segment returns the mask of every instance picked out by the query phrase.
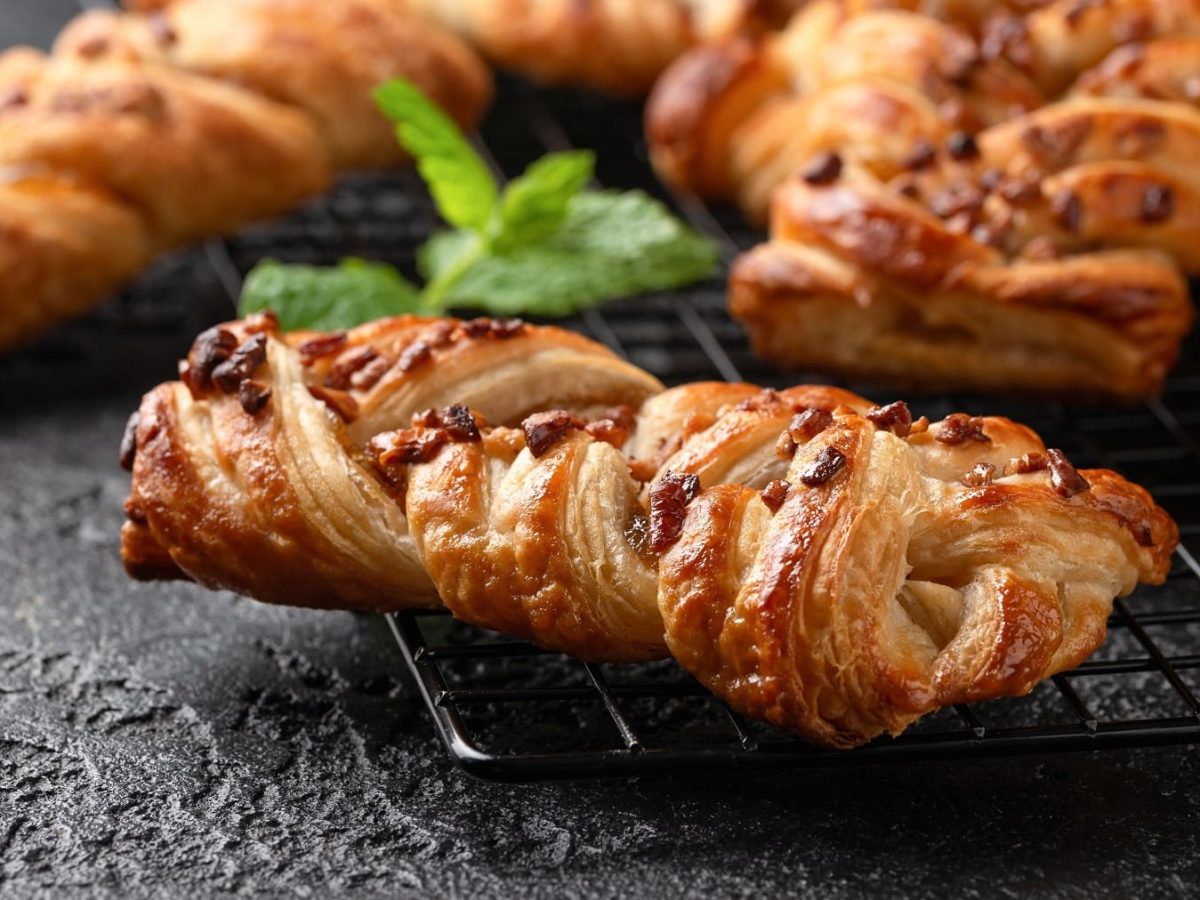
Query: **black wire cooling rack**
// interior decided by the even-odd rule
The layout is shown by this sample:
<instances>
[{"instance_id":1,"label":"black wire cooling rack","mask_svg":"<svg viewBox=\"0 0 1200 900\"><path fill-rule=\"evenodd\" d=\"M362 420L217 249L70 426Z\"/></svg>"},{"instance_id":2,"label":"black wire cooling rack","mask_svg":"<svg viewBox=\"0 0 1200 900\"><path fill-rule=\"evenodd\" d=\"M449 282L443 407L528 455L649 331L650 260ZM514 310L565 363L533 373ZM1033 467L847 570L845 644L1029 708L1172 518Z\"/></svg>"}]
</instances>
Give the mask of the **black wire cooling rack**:
<instances>
[{"instance_id":1,"label":"black wire cooling rack","mask_svg":"<svg viewBox=\"0 0 1200 900\"><path fill-rule=\"evenodd\" d=\"M441 737L454 760L476 775L515 780L640 773L700 766L850 766L877 762L1091 749L1200 741L1200 573L1194 556L1200 524L1200 349L1193 341L1160 400L1136 409L1080 407L972 396L907 397L917 412L936 418L957 410L1003 414L1029 424L1082 467L1109 466L1149 488L1180 524L1184 540L1167 584L1117 602L1106 645L1080 668L1050 679L1026 697L944 709L922 720L902 735L849 752L815 749L763 724L743 720L706 692L672 661L635 665L589 665L461 624L444 615L413 612L388 619ZM144 386L148 357L165 370L201 327L229 316L245 272L263 256L327 264L349 254L389 261L412 273L414 248L438 222L425 190L413 172L351 178L330 196L289 217L165 261L112 304L32 349L0 361L0 395L8 402L31 402L58 383L103 387L95 373L121 370L110 358L142 357L137 383ZM733 213L668 196L649 170L637 107L579 93L541 90L503 80L498 101L481 132L480 145L498 171L510 177L547 150L584 146L598 151L598 181L605 186L644 189L668 202L720 244L726 261L762 238ZM611 303L562 323L594 337L670 384L703 379L745 380L776 387L827 377L779 374L754 358L739 327L725 314L722 278L686 291ZM890 391L869 385L845 385L881 403L897 398Z\"/></svg>"}]
</instances>

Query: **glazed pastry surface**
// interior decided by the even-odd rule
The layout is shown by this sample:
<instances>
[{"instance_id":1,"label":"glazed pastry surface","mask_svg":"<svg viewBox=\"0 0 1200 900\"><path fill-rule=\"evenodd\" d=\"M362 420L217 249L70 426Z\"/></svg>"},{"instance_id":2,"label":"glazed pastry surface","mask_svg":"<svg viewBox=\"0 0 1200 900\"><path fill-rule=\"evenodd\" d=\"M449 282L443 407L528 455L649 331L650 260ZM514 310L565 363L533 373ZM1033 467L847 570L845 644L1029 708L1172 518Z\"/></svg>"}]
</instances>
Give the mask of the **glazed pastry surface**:
<instances>
[{"instance_id":1,"label":"glazed pastry surface","mask_svg":"<svg viewBox=\"0 0 1200 900\"><path fill-rule=\"evenodd\" d=\"M923 388L976 389L1139 400L1158 392L1193 321L1185 276L1200 273L1200 178L1194 161L1200 148L1200 6L1189 0L988 4L819 0L806 6L779 35L704 45L684 56L661 80L648 108L647 125L656 166L667 181L701 196L736 199L753 220L769 220L770 240L739 259L731 279L730 306L761 355L782 365Z\"/></svg>"},{"instance_id":2,"label":"glazed pastry surface","mask_svg":"<svg viewBox=\"0 0 1200 900\"><path fill-rule=\"evenodd\" d=\"M1145 491L1107 470L1080 470L1017 422L958 414L932 424L898 403L881 408L838 388L807 385L775 392L744 384L696 383L665 390L652 377L576 334L507 320L390 319L338 334L279 334L269 314L212 329L199 337L177 381L159 386L144 398L121 454L134 473L121 549L129 574L139 578L185 577L271 602L348 609L390 610L443 604L464 620L591 660L632 661L671 655L739 711L771 720L819 743L847 747L902 728L939 705L1028 692L1039 679L1077 664L1102 643L1113 598L1165 577L1178 530Z\"/></svg>"}]
</instances>

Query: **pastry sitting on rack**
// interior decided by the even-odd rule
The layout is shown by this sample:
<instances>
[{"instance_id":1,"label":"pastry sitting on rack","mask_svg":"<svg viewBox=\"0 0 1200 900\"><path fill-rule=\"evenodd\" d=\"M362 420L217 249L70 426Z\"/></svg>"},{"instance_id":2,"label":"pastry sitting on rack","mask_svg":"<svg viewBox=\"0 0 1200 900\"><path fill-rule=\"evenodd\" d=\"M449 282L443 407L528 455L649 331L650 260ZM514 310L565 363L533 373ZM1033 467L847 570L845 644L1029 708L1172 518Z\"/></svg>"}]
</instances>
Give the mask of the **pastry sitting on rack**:
<instances>
[{"instance_id":1,"label":"pastry sitting on rack","mask_svg":"<svg viewBox=\"0 0 1200 900\"><path fill-rule=\"evenodd\" d=\"M1158 393L1193 319L1184 273L1200 273L1199 109L1200 37L1159 36L1200 27L1200 9L1190 3L1117 0L1101 4L1044 3L1032 12L971 21L972 3L952 6L975 31L906 10L858 12L858 3L821 0L799 14L787 31L761 44L720 45L696 51L665 76L648 114L655 159L667 179L705 196L735 196L755 219L770 209L770 240L737 260L730 282L730 311L746 325L756 352L786 367L876 379L910 387L1000 390L1136 400ZM1146 42L1117 47L1131 33Z\"/></svg>"},{"instance_id":2,"label":"pastry sitting on rack","mask_svg":"<svg viewBox=\"0 0 1200 900\"><path fill-rule=\"evenodd\" d=\"M467 621L593 660L647 660L669 653L735 709L797 731L812 742L847 748L903 727L941 705L1026 693L1041 679L1078 664L1102 642L1113 597L1164 579L1178 530L1145 491L1107 470L1079 470L1027 428L1005 419L954 414L936 423L914 418L902 402L879 407L837 388L803 387L777 392L742 384L695 383L664 391L652 377L578 335L510 320L386 319L339 334L280 334L267 314L202 333L175 381L151 390L133 419L120 455L134 473L121 549L129 573L140 578L185 577L273 602L351 609L391 610L442 604Z\"/></svg>"},{"instance_id":3,"label":"pastry sitting on rack","mask_svg":"<svg viewBox=\"0 0 1200 900\"><path fill-rule=\"evenodd\" d=\"M389 123L373 106L371 90L392 75L410 77L464 126L475 123L489 100L491 87L486 67L460 39L404 12L395 0L349 0L323 4L300 0L181 0L166 10L143 16L93 10L68 25L50 56L22 48L0 55L0 351L86 309L139 272L156 255L184 243L234 230L258 219L275 216L326 189L340 170L394 165L404 160Z\"/></svg>"}]
</instances>

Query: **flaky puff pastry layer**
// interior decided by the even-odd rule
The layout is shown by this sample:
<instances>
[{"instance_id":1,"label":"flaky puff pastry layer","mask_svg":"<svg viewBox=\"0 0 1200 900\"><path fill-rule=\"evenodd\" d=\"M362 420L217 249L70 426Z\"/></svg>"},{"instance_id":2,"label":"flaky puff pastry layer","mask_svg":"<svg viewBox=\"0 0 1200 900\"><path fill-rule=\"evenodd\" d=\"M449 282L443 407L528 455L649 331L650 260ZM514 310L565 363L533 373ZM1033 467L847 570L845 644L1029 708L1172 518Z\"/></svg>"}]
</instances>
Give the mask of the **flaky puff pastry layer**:
<instances>
[{"instance_id":1,"label":"flaky puff pastry layer","mask_svg":"<svg viewBox=\"0 0 1200 900\"><path fill-rule=\"evenodd\" d=\"M778 393L743 384L692 383L665 391L646 374L578 336L504 320L385 320L342 335L279 335L267 316L202 334L178 382L160 386L145 397L123 455L134 471L121 552L135 578L185 577L273 602L355 609L392 609L443 604L464 620L591 660L636 661L671 654L730 705L831 746L853 746L886 731L894 733L936 706L1028 692L1039 679L1075 665L1102 643L1113 597L1164 579L1178 530L1144 491L1106 470L1078 471L1027 428L1004 419L952 415L932 425L900 403L881 408L840 389L806 385Z\"/></svg>"},{"instance_id":2,"label":"flaky puff pastry layer","mask_svg":"<svg viewBox=\"0 0 1200 900\"><path fill-rule=\"evenodd\" d=\"M463 399L496 423L512 422L546 406L567 405L581 409L614 404L636 404L661 388L654 379L595 344L562 330L513 324L510 331L409 317L381 321L337 336L280 335L266 317L214 328L197 339L181 381L161 385L145 397L132 432L133 482L122 539L122 556L131 575L144 578L189 577L206 585L233 589L266 601L305 606L386 610L437 602L414 546L402 508L365 454L366 442L377 433L406 424L417 411ZM226 382L219 368L240 346L250 354Z\"/></svg>"},{"instance_id":3,"label":"flaky puff pastry layer","mask_svg":"<svg viewBox=\"0 0 1200 900\"><path fill-rule=\"evenodd\" d=\"M1112 597L1130 591L1139 580L1162 581L1177 534L1174 524L1142 490L1109 471L1005 473L1046 452L1032 431L1003 419L975 420L976 436L958 440L958 423L948 420L906 437L878 428L864 416L840 409L830 426L799 449L787 472L788 489L774 513L758 492L730 484L704 491L689 507L679 540L659 563L659 599L671 652L695 677L741 712L788 728L817 743L850 748L885 732L895 734L937 706L1028 693L1039 680L1078 664L1103 642ZM821 460L841 460L834 474L822 480ZM1081 475L1089 487L1075 494L1066 483Z\"/></svg>"}]
</instances>

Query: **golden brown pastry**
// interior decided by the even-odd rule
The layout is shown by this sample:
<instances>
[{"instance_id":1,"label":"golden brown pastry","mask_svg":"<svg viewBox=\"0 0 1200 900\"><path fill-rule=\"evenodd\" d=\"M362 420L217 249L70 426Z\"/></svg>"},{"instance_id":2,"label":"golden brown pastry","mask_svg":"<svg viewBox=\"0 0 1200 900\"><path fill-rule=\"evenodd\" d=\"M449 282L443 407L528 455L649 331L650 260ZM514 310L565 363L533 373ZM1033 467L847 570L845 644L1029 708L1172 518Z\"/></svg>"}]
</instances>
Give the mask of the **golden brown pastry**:
<instances>
[{"instance_id":1,"label":"golden brown pastry","mask_svg":"<svg viewBox=\"0 0 1200 900\"><path fill-rule=\"evenodd\" d=\"M411 16L397 0L354 0L324 5L292 0L187 0L146 16L95 11L82 16L63 33L52 57L21 48L0 55L0 314L0 350L84 310L136 274L156 254L186 242L237 229L254 220L278 215L327 187L341 169L392 165L403 158L387 122L373 107L370 89L390 76L405 75L420 84L464 126L475 123L490 96L490 80L482 63L461 40Z\"/></svg>"},{"instance_id":2,"label":"golden brown pastry","mask_svg":"<svg viewBox=\"0 0 1200 900\"><path fill-rule=\"evenodd\" d=\"M279 334L268 315L209 329L196 340L179 382L161 385L145 397L138 416L129 517L121 538L127 570L137 577L189 576L209 586L230 588L267 601L297 605L386 610L435 602L432 588L416 553L394 485L380 478L365 449L377 433L406 425L416 412L465 402L496 423L515 422L547 406L567 405L582 410L639 402L661 388L653 378L585 339L554 328L534 328L515 321L390 319L334 335Z\"/></svg>"},{"instance_id":3,"label":"golden brown pastry","mask_svg":"<svg viewBox=\"0 0 1200 900\"><path fill-rule=\"evenodd\" d=\"M310 0L178 0L163 12L147 16L124 15L111 11L91 11L73 21L56 41L55 54L90 60L114 58L147 61L229 82L308 113L315 123L335 169L377 168L396 164L405 159L389 121L377 110L371 95L375 87L394 76L408 77L463 127L476 123L490 96L489 75L473 52L456 37L406 12L405 0L355 0L349 3L315 3Z\"/></svg>"},{"instance_id":4,"label":"golden brown pastry","mask_svg":"<svg viewBox=\"0 0 1200 900\"><path fill-rule=\"evenodd\" d=\"M816 0L776 36L697 48L673 66L651 97L647 121L655 164L669 182L703 196L736 199L754 220L770 215L771 240L739 259L730 281L730 309L746 326L757 352L778 364L932 388L975 388L1138 399L1157 393L1193 320L1183 273L1200 274L1200 175L1194 162L1200 149L1200 39L1182 34L1200 28L1200 5L1191 2L1013 3L984 15L979 4Z\"/></svg>"},{"instance_id":5,"label":"golden brown pastry","mask_svg":"<svg viewBox=\"0 0 1200 900\"><path fill-rule=\"evenodd\" d=\"M1178 530L1144 491L1107 470L1078 471L1028 429L1004 419L952 415L932 425L899 403L880 408L836 388L799 387L777 393L739 384L694 384L663 391L654 379L579 336L508 320L385 320L337 335L280 335L267 315L201 334L177 381L146 395L121 454L134 473L121 549L135 578L187 577L270 601L353 609L394 609L443 603L460 618L592 660L640 660L671 654L734 708L833 746L851 746L905 725L939 705L1028 692L1042 678L1077 664L1102 642L1113 597L1165 577Z\"/></svg>"},{"instance_id":6,"label":"golden brown pastry","mask_svg":"<svg viewBox=\"0 0 1200 900\"><path fill-rule=\"evenodd\" d=\"M699 41L782 23L804 0L403 0L416 12L465 36L495 65L520 72L544 83L581 85L619 94L644 94L670 62Z\"/></svg>"}]
</instances>

